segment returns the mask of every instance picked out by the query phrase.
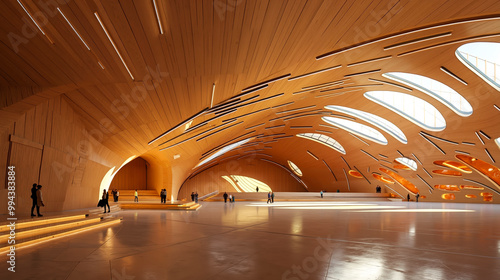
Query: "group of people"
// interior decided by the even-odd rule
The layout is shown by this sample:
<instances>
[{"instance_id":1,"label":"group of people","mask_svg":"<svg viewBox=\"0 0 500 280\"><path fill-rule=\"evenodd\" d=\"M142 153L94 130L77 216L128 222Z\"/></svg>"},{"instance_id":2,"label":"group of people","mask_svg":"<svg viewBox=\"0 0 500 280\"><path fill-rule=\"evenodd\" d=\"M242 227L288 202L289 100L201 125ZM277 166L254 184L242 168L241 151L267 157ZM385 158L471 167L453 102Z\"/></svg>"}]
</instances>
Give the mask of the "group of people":
<instances>
[{"instance_id":1,"label":"group of people","mask_svg":"<svg viewBox=\"0 0 500 280\"><path fill-rule=\"evenodd\" d=\"M165 189L161 189L160 195L161 199L161 203L166 203L167 195L167 190Z\"/></svg>"},{"instance_id":2,"label":"group of people","mask_svg":"<svg viewBox=\"0 0 500 280\"><path fill-rule=\"evenodd\" d=\"M376 188L376 193L381 193L381 189L382 189L378 184Z\"/></svg>"},{"instance_id":3,"label":"group of people","mask_svg":"<svg viewBox=\"0 0 500 280\"><path fill-rule=\"evenodd\" d=\"M274 196L275 198L274 192L270 192L272 191L268 192L268 198L267 203L274 203Z\"/></svg>"},{"instance_id":4,"label":"group of people","mask_svg":"<svg viewBox=\"0 0 500 280\"><path fill-rule=\"evenodd\" d=\"M118 202L119 196L119 191L117 189L113 189L112 192L113 197L114 201L114 202Z\"/></svg>"},{"instance_id":5,"label":"group of people","mask_svg":"<svg viewBox=\"0 0 500 280\"><path fill-rule=\"evenodd\" d=\"M41 206L45 206L43 202L43 198L41 188L42 190L42 186L37 184L38 183L34 183L31 190L32 205L31 212L31 217L33 217L35 216L33 212L36 207L37 215L38 217L42 217L44 215L40 214L40 208Z\"/></svg>"},{"instance_id":6,"label":"group of people","mask_svg":"<svg viewBox=\"0 0 500 280\"><path fill-rule=\"evenodd\" d=\"M198 203L198 194L197 192L193 192L192 191L191 196L192 201L196 201L194 202Z\"/></svg>"},{"instance_id":7,"label":"group of people","mask_svg":"<svg viewBox=\"0 0 500 280\"><path fill-rule=\"evenodd\" d=\"M228 195L226 191L223 196L225 204L229 198L229 201L230 203L235 202L235 196L231 194Z\"/></svg>"}]
</instances>

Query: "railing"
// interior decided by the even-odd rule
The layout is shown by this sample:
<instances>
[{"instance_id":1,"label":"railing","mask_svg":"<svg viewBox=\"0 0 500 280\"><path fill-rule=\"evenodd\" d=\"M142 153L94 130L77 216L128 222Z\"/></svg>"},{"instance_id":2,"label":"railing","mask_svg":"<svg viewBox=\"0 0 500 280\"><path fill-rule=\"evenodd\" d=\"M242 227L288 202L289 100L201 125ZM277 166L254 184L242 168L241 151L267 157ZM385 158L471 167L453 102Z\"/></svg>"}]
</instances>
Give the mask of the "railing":
<instances>
[{"instance_id":1,"label":"railing","mask_svg":"<svg viewBox=\"0 0 500 280\"><path fill-rule=\"evenodd\" d=\"M200 201L202 201L207 198L211 197L218 194L219 192L218 190L213 192L200 197L199 198Z\"/></svg>"},{"instance_id":2,"label":"railing","mask_svg":"<svg viewBox=\"0 0 500 280\"><path fill-rule=\"evenodd\" d=\"M460 55L466 59L470 64L474 66L485 75L491 79L494 83L500 84L500 65L495 63L472 55L461 51L459 51Z\"/></svg>"}]
</instances>

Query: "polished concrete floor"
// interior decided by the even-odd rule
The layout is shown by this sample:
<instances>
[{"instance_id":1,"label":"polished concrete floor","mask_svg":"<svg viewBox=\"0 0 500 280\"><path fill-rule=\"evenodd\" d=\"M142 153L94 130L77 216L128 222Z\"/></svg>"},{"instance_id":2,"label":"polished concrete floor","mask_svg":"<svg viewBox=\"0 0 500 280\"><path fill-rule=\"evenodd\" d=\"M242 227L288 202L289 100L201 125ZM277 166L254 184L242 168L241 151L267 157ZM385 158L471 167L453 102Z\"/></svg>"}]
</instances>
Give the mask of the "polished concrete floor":
<instances>
[{"instance_id":1,"label":"polished concrete floor","mask_svg":"<svg viewBox=\"0 0 500 280\"><path fill-rule=\"evenodd\" d=\"M117 213L124 218L121 224L105 229L94 230L17 251L16 273L7 271L6 256L0 256L0 279L109 279L128 280L137 279L385 279L500 279L500 205L454 204L399 202L280 203L268 204L262 202L227 204L220 202L206 202L200 210L195 212L155 211L124 211Z\"/></svg>"}]
</instances>

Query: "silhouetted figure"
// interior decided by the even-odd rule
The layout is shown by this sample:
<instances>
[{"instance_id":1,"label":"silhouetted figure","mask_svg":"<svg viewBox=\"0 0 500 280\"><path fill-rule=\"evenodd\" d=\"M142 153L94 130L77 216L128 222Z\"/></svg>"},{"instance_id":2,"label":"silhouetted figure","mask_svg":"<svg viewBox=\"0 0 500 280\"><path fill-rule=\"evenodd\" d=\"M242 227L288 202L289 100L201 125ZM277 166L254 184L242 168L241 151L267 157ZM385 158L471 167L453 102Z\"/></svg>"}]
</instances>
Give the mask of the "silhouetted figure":
<instances>
[{"instance_id":1,"label":"silhouetted figure","mask_svg":"<svg viewBox=\"0 0 500 280\"><path fill-rule=\"evenodd\" d=\"M273 191L271 194L271 203L274 203L274 199L275 195Z\"/></svg>"},{"instance_id":2,"label":"silhouetted figure","mask_svg":"<svg viewBox=\"0 0 500 280\"><path fill-rule=\"evenodd\" d=\"M224 202L227 203L228 194L226 192L223 194Z\"/></svg>"},{"instance_id":3,"label":"silhouetted figure","mask_svg":"<svg viewBox=\"0 0 500 280\"><path fill-rule=\"evenodd\" d=\"M258 185L256 188L256 192L260 191L259 190Z\"/></svg>"},{"instance_id":4,"label":"silhouetted figure","mask_svg":"<svg viewBox=\"0 0 500 280\"><path fill-rule=\"evenodd\" d=\"M102 213L106 213L106 205L108 208L108 213L110 212L110 208L108 198L109 200L109 192L106 192L106 190L103 190L102 201L103 206L104 208L104 212Z\"/></svg>"},{"instance_id":5,"label":"silhouetted figure","mask_svg":"<svg viewBox=\"0 0 500 280\"><path fill-rule=\"evenodd\" d=\"M418 194L417 192L416 199L416 201L417 203L420 196L419 192Z\"/></svg>"},{"instance_id":6,"label":"silhouetted figure","mask_svg":"<svg viewBox=\"0 0 500 280\"><path fill-rule=\"evenodd\" d=\"M195 195L193 191L191 194L191 198L193 202L194 201L194 197Z\"/></svg>"},{"instance_id":7,"label":"silhouetted figure","mask_svg":"<svg viewBox=\"0 0 500 280\"><path fill-rule=\"evenodd\" d=\"M37 205L37 198L36 194L37 190L37 183L34 183L31 189L32 206L31 211L31 217L33 217L35 216L33 212ZM40 215L38 211L38 207L37 210L37 214Z\"/></svg>"},{"instance_id":8,"label":"silhouetted figure","mask_svg":"<svg viewBox=\"0 0 500 280\"><path fill-rule=\"evenodd\" d=\"M195 202L198 203L198 193L196 192L194 196Z\"/></svg>"},{"instance_id":9,"label":"silhouetted figure","mask_svg":"<svg viewBox=\"0 0 500 280\"><path fill-rule=\"evenodd\" d=\"M268 195L268 199L266 203L270 203L271 201L271 192L269 192Z\"/></svg>"},{"instance_id":10,"label":"silhouetted figure","mask_svg":"<svg viewBox=\"0 0 500 280\"><path fill-rule=\"evenodd\" d=\"M341 192L339 191L341 190L337 189L337 193Z\"/></svg>"},{"instance_id":11,"label":"silhouetted figure","mask_svg":"<svg viewBox=\"0 0 500 280\"><path fill-rule=\"evenodd\" d=\"M36 205L37 211L37 215L38 217L42 217L44 215L41 215L39 209L44 206L43 200L42 191L41 192L42 186L38 184L36 193L37 203L37 207Z\"/></svg>"},{"instance_id":12,"label":"silhouetted figure","mask_svg":"<svg viewBox=\"0 0 500 280\"><path fill-rule=\"evenodd\" d=\"M411 195L407 194L407 199L408 203L410 200L410 196Z\"/></svg>"}]
</instances>

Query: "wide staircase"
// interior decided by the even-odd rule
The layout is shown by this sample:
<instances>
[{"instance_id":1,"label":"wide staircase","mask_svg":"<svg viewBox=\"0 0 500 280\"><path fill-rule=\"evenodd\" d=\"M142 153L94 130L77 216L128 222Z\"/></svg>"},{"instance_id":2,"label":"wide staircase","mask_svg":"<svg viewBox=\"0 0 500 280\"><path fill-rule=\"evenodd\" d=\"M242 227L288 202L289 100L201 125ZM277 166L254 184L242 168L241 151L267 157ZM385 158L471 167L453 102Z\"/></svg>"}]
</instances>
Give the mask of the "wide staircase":
<instances>
[{"instance_id":1,"label":"wide staircase","mask_svg":"<svg viewBox=\"0 0 500 280\"><path fill-rule=\"evenodd\" d=\"M159 194L156 190L137 190L138 192L138 196L139 202L160 202L161 198ZM119 192L119 198L118 202L134 202L135 194L135 190L118 190ZM113 198L111 193L109 196L109 202L113 201Z\"/></svg>"},{"instance_id":2,"label":"wide staircase","mask_svg":"<svg viewBox=\"0 0 500 280\"><path fill-rule=\"evenodd\" d=\"M391 197L389 193L365 193L343 192L325 192L322 199L319 192L275 192L275 201L390 201ZM235 196L235 201L267 201L267 192L229 192L226 194ZM218 193L218 194L209 198L203 201L223 201L223 193Z\"/></svg>"},{"instance_id":3,"label":"wide staircase","mask_svg":"<svg viewBox=\"0 0 500 280\"><path fill-rule=\"evenodd\" d=\"M8 252L13 245L16 250L22 248L44 242L87 231L98 228L108 227L120 223L123 218L114 216L114 212L120 211L119 205L113 205L111 208L111 213L105 214L102 213L102 208L97 208L97 210L75 212L68 214L63 214L51 215L47 214L43 217L28 218L20 218L17 220L10 220L0 223L0 253ZM10 224L15 222L15 228Z\"/></svg>"}]
</instances>

